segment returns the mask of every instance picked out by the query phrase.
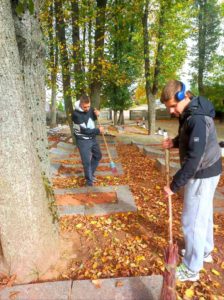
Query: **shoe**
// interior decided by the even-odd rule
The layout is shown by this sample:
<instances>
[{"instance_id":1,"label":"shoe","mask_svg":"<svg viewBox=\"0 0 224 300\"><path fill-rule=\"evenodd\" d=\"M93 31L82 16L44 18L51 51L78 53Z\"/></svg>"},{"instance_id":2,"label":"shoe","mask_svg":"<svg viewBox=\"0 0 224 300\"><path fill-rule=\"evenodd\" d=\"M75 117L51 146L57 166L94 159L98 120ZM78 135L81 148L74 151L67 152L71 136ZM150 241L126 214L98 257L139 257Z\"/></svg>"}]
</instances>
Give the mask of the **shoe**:
<instances>
[{"instance_id":1,"label":"shoe","mask_svg":"<svg viewBox=\"0 0 224 300\"><path fill-rule=\"evenodd\" d=\"M187 281L194 281L192 282L199 280L200 276L199 277L199 272L193 272L186 267L183 263L179 265L176 270L176 279L182 282Z\"/></svg>"},{"instance_id":2,"label":"shoe","mask_svg":"<svg viewBox=\"0 0 224 300\"><path fill-rule=\"evenodd\" d=\"M94 175L92 178L93 183L96 183L98 181L96 177Z\"/></svg>"},{"instance_id":3,"label":"shoe","mask_svg":"<svg viewBox=\"0 0 224 300\"><path fill-rule=\"evenodd\" d=\"M206 255L204 255L204 257L203 261L207 263L213 263L213 259L211 253L210 253ZM187 250L183 249L181 251L181 256L184 257L186 251Z\"/></svg>"}]
</instances>

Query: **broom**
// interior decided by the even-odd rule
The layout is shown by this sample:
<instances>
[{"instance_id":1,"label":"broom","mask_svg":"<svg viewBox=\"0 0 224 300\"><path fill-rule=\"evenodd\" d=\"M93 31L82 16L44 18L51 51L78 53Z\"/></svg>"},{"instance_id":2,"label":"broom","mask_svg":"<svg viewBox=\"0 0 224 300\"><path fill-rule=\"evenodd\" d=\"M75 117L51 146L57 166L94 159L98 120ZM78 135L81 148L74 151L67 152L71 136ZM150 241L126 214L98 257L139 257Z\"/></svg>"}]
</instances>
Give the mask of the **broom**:
<instances>
[{"instance_id":1,"label":"broom","mask_svg":"<svg viewBox=\"0 0 224 300\"><path fill-rule=\"evenodd\" d=\"M113 174L116 174L118 172L115 164L112 159L108 146L104 133L102 131L102 134L105 146L106 146L106 151L107 151L110 162L110 168ZM100 126L102 126L100 121L98 116L98 122Z\"/></svg>"},{"instance_id":2,"label":"broom","mask_svg":"<svg viewBox=\"0 0 224 300\"><path fill-rule=\"evenodd\" d=\"M163 283L162 290L160 298L162 300L175 300L176 298L176 277L175 279L176 268L178 257L178 249L177 244L173 244L172 224L173 220L172 219L172 200L171 196L168 196L168 201L169 223L169 244L166 248L164 252L165 260L165 270L163 276ZM170 176L169 163L170 160L169 155L170 154L168 149L165 149L165 155L166 177L166 183L168 187L169 185L169 180Z\"/></svg>"}]
</instances>

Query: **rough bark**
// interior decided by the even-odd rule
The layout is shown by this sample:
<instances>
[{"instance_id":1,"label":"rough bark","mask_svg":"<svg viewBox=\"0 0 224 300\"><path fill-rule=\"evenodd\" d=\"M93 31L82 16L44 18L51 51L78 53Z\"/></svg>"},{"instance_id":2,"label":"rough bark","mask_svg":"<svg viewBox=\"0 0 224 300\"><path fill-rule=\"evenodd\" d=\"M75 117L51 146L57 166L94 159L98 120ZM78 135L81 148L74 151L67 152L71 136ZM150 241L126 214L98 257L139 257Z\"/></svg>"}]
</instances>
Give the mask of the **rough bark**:
<instances>
[{"instance_id":1,"label":"rough bark","mask_svg":"<svg viewBox=\"0 0 224 300\"><path fill-rule=\"evenodd\" d=\"M72 0L71 6L72 8L72 30L73 50L74 71L75 84L76 88L76 98L79 99L81 95L85 90L84 83L85 72L82 68L81 61L80 36L79 19L79 7L78 0Z\"/></svg>"},{"instance_id":2,"label":"rough bark","mask_svg":"<svg viewBox=\"0 0 224 300\"><path fill-rule=\"evenodd\" d=\"M51 127L55 127L57 122L56 119L56 105L57 87L57 83L58 63L58 47L57 40L54 34L55 29L54 26L54 10L53 3L50 4L49 12L48 25L49 45L49 50L50 66L51 72L50 70L50 75L51 95L51 116L50 123Z\"/></svg>"},{"instance_id":3,"label":"rough bark","mask_svg":"<svg viewBox=\"0 0 224 300\"><path fill-rule=\"evenodd\" d=\"M199 26L198 41L198 47L199 47L198 51L199 55L198 68L198 90L199 94L203 95L204 93L204 86L203 81L204 81L205 61L205 50L206 44L205 46L206 34L206 23L204 19L205 19L206 9L206 2L208 1L199 1L199 8L200 6L199 13L198 22Z\"/></svg>"},{"instance_id":4,"label":"rough bark","mask_svg":"<svg viewBox=\"0 0 224 300\"><path fill-rule=\"evenodd\" d=\"M0 136L1 140L0 147L0 237L4 263L10 274L17 274L17 282L27 282L37 279L37 275L46 270L54 260L58 248L57 243L58 239L57 228L53 223L51 214L48 205L48 201L41 174L41 169L31 134L33 127L30 117L30 110L27 106L27 102L26 97L29 97L29 92L25 90L31 87L24 79L24 67L21 63L21 53L19 53L13 18L11 5L9 1L5 0L0 0L0 75L1 79L0 84ZM32 52L37 51L36 45L33 45ZM30 23L29 30L34 29Z\"/></svg>"},{"instance_id":5,"label":"rough bark","mask_svg":"<svg viewBox=\"0 0 224 300\"><path fill-rule=\"evenodd\" d=\"M16 6L16 2L13 2L13 12L16 34L16 39L17 41L22 69L25 88L25 94L26 104L29 109L29 113L32 123L32 127L30 133L33 137L34 145L38 155L43 173L49 177L50 166L48 154L48 146L46 128L46 120L45 103L46 99L45 90L45 69L44 65L45 55L45 48L38 18L38 1L36 0L35 3L35 12L32 16L28 10L20 17L18 17L15 11Z\"/></svg>"},{"instance_id":6,"label":"rough bark","mask_svg":"<svg viewBox=\"0 0 224 300\"><path fill-rule=\"evenodd\" d=\"M92 103L94 107L99 108L100 104L100 96L102 84L101 82L102 72L102 64L101 62L104 56L104 43L105 37L104 39L105 31L105 20L106 10L107 0L97 0L97 10L96 23L95 38L94 59L94 63L95 69L94 69L92 78L93 78L91 85L91 97Z\"/></svg>"},{"instance_id":7,"label":"rough bark","mask_svg":"<svg viewBox=\"0 0 224 300\"><path fill-rule=\"evenodd\" d=\"M144 52L144 58L145 78L145 88L147 101L148 109L148 134L153 134L155 130L155 112L154 97L151 90L150 77L150 70L149 49L149 43L148 24L149 4L149 0L146 0L143 15L142 22L143 28L143 32Z\"/></svg>"},{"instance_id":8,"label":"rough bark","mask_svg":"<svg viewBox=\"0 0 224 300\"><path fill-rule=\"evenodd\" d=\"M66 27L64 19L64 14L63 9L62 0L55 0L55 5L56 27L56 33L59 44L60 54L60 60L62 68L62 76L63 92L65 108L66 113L73 141L75 144L75 141L73 131L73 126L72 117L73 109L71 93L71 76L69 63L69 59L67 47L66 38L65 27Z\"/></svg>"}]
</instances>

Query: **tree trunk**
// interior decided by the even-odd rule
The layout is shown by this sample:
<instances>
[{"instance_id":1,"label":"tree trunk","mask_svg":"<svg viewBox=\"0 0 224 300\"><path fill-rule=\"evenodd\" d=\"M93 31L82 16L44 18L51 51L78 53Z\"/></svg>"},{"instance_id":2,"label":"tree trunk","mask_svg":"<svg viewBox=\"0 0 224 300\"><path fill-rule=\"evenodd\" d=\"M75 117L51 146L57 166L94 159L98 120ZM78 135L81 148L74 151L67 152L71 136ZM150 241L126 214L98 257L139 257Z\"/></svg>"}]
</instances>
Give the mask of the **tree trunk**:
<instances>
[{"instance_id":1,"label":"tree trunk","mask_svg":"<svg viewBox=\"0 0 224 300\"><path fill-rule=\"evenodd\" d=\"M36 91L37 87L29 84L24 77L23 71L28 72L25 65L21 66L21 60L18 48L14 26L18 26L18 22L14 23L12 15L12 9L9 1L5 0L0 0L0 11L0 78L1 76L0 87L1 100L0 103L0 136L1 140L0 147L0 211L1 245L3 256L2 260L8 268L8 272L12 274L17 274L17 282L27 282L38 279L36 275L45 271L53 261L58 248L58 236L56 228L52 220L53 216L50 212L49 205L41 173L41 169L31 134L33 127L30 116L32 110L27 105L28 101L24 98L30 99L30 94L26 89L32 88L32 91ZM29 26L26 26L26 30L34 30L34 34L38 34L35 27L38 24L30 22ZM38 51L36 43L30 47L32 52ZM35 57L39 63L40 51L30 57ZM35 108L37 111L41 103L39 99ZM28 21L27 14L21 22ZM34 66L31 65L31 76L34 71ZM36 84L40 83L42 88L41 80Z\"/></svg>"},{"instance_id":2,"label":"tree trunk","mask_svg":"<svg viewBox=\"0 0 224 300\"><path fill-rule=\"evenodd\" d=\"M55 4L56 26L56 33L59 44L60 54L60 60L62 68L62 74L63 92L65 108L66 114L68 121L74 144L75 140L73 130L73 124L72 119L73 109L71 93L71 77L70 73L69 60L67 48L65 29L64 14L63 9L62 0L55 0Z\"/></svg>"},{"instance_id":3,"label":"tree trunk","mask_svg":"<svg viewBox=\"0 0 224 300\"><path fill-rule=\"evenodd\" d=\"M199 55L198 72L198 91L200 95L204 95L204 86L203 81L205 65L205 50L206 44L205 46L206 32L206 23L204 19L207 17L205 17L206 11L205 13L206 7L205 9L206 4L204 4L204 1L199 1L199 15L198 20L199 24L198 43L199 47L198 51Z\"/></svg>"},{"instance_id":4,"label":"tree trunk","mask_svg":"<svg viewBox=\"0 0 224 300\"><path fill-rule=\"evenodd\" d=\"M120 125L124 125L124 114L123 110L120 110L119 117L117 123Z\"/></svg>"},{"instance_id":5,"label":"tree trunk","mask_svg":"<svg viewBox=\"0 0 224 300\"><path fill-rule=\"evenodd\" d=\"M55 30L54 23L54 10L53 3L50 4L49 13L48 25L49 45L50 66L51 86L51 116L50 123L51 127L55 127L57 123L56 118L56 105L57 87L57 83L58 63L58 46L57 42L56 37L54 34Z\"/></svg>"},{"instance_id":6,"label":"tree trunk","mask_svg":"<svg viewBox=\"0 0 224 300\"><path fill-rule=\"evenodd\" d=\"M19 19L15 11L16 5L14 1L13 10L13 15L14 19L16 36L19 52L25 88L25 98L27 102L26 104L29 109L29 113L32 123L32 127L30 133L33 137L34 145L38 155L43 173L48 177L50 173L50 166L48 154L48 145L46 129L46 118L45 103L46 99L45 90L45 69L44 65L45 55L45 46L43 41L43 37L41 33L39 21L37 16L38 14L38 1L35 1L35 14L31 15L27 10L24 14L22 18Z\"/></svg>"},{"instance_id":7,"label":"tree trunk","mask_svg":"<svg viewBox=\"0 0 224 300\"><path fill-rule=\"evenodd\" d=\"M117 110L114 110L114 125L117 125Z\"/></svg>"},{"instance_id":8,"label":"tree trunk","mask_svg":"<svg viewBox=\"0 0 224 300\"><path fill-rule=\"evenodd\" d=\"M85 76L85 72L84 68L82 71L81 59L80 40L79 15L79 7L78 0L72 0L72 30L73 50L73 54L74 70L74 74L76 90L76 97L78 100L83 92L84 94L85 88L85 84L84 80Z\"/></svg>"},{"instance_id":9,"label":"tree trunk","mask_svg":"<svg viewBox=\"0 0 224 300\"><path fill-rule=\"evenodd\" d=\"M154 97L153 97L150 85L150 71L149 50L149 43L148 24L149 4L149 0L146 0L145 3L144 11L142 20L143 30L144 51L144 56L145 76L145 88L147 101L148 107L148 134L153 134L155 130L155 117L154 104L153 106L154 100L153 102Z\"/></svg>"},{"instance_id":10,"label":"tree trunk","mask_svg":"<svg viewBox=\"0 0 224 300\"><path fill-rule=\"evenodd\" d=\"M102 72L102 62L104 55L105 23L105 15L107 0L97 0L97 12L96 21L95 40L94 61L94 65L95 69L93 70L91 88L91 95L92 103L93 107L99 108L100 104L100 96L102 84L101 82Z\"/></svg>"}]
</instances>

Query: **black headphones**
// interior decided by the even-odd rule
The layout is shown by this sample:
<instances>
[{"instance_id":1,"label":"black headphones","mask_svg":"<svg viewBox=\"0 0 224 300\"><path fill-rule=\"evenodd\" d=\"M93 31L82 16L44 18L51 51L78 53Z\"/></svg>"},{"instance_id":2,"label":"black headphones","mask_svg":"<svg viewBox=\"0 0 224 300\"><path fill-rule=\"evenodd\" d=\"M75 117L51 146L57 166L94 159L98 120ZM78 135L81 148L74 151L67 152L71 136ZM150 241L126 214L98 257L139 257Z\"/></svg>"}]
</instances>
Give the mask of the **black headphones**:
<instances>
[{"instance_id":1,"label":"black headphones","mask_svg":"<svg viewBox=\"0 0 224 300\"><path fill-rule=\"evenodd\" d=\"M184 83L180 82L181 86L181 90L176 93L175 95L175 99L178 101L180 101L184 99L185 98L185 94L186 88Z\"/></svg>"}]
</instances>

